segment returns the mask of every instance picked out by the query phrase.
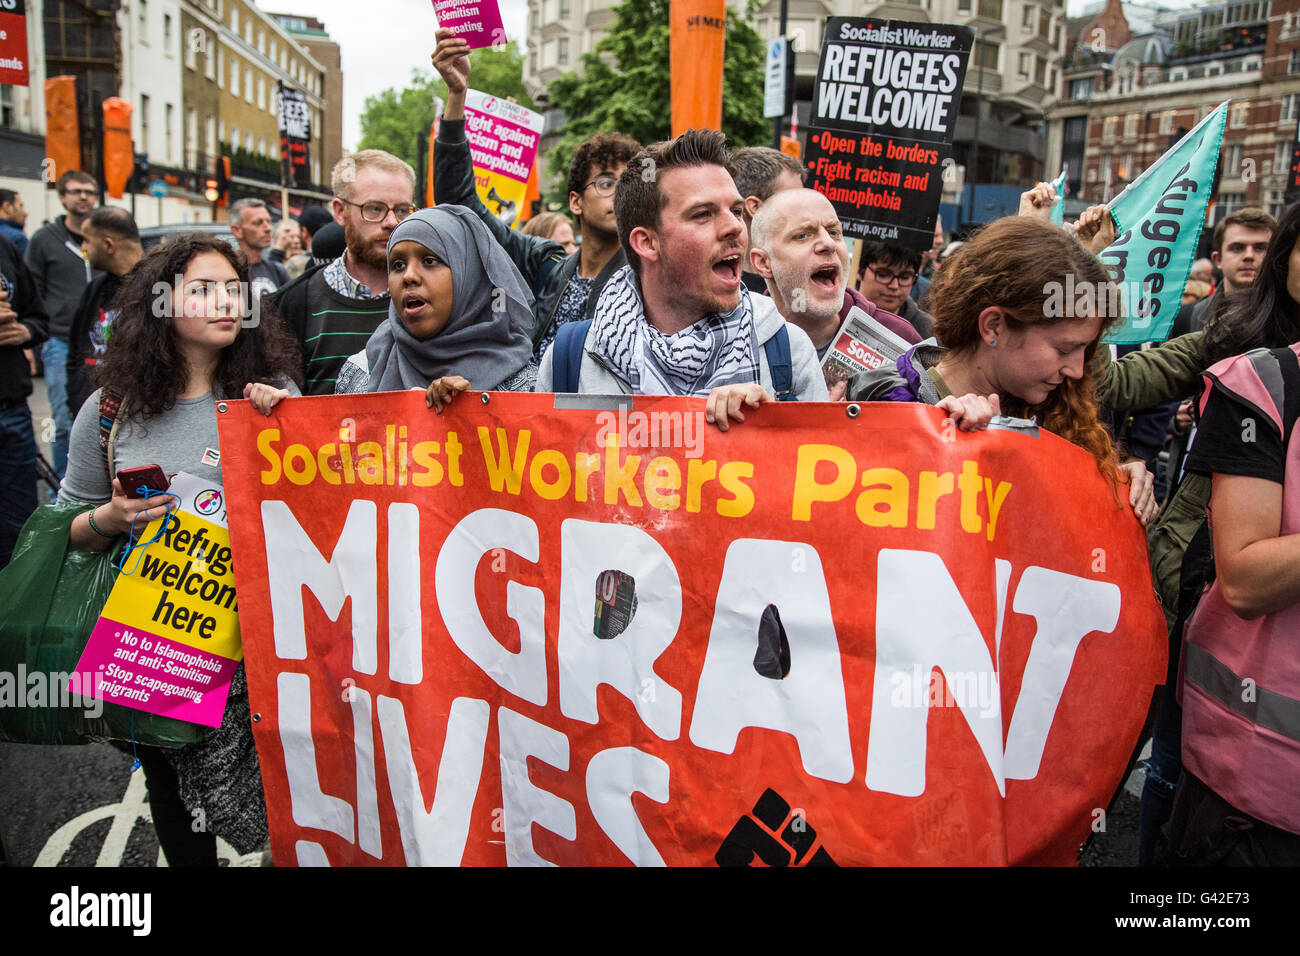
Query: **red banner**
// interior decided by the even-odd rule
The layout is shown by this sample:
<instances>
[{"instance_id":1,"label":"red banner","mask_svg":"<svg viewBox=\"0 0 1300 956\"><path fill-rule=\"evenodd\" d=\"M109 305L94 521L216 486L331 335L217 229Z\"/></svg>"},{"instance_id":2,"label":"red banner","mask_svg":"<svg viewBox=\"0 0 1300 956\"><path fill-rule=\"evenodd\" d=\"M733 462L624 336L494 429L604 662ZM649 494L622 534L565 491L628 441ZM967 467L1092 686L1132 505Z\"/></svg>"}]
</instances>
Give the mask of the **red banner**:
<instances>
[{"instance_id":1,"label":"red banner","mask_svg":"<svg viewBox=\"0 0 1300 956\"><path fill-rule=\"evenodd\" d=\"M725 434L703 422L703 400L464 393L440 416L426 409L420 393L284 400L267 419L239 401L218 417L244 648L276 864L1070 864L1119 783L1166 660L1164 620L1154 602L1142 529L1084 452L1048 434L954 431L936 409L918 405L764 405Z\"/></svg>"},{"instance_id":2,"label":"red banner","mask_svg":"<svg viewBox=\"0 0 1300 956\"><path fill-rule=\"evenodd\" d=\"M25 13L25 0L3 0L0 4L0 84L27 86L29 82L29 71Z\"/></svg>"}]
</instances>

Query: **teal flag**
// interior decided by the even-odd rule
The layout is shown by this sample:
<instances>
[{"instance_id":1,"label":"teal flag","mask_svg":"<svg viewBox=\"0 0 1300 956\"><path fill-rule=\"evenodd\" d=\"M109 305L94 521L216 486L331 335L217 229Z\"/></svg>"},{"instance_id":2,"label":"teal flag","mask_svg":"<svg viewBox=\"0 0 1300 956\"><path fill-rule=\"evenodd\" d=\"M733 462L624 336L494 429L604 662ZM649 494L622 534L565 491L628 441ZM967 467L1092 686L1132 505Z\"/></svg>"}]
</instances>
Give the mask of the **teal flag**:
<instances>
[{"instance_id":1,"label":"teal flag","mask_svg":"<svg viewBox=\"0 0 1300 956\"><path fill-rule=\"evenodd\" d=\"M1136 344L1165 341L1181 305L1181 296L1191 268L1214 180L1229 101L1223 102L1108 205L1119 237L1098 256L1118 286L1123 319L1104 339L1111 344Z\"/></svg>"},{"instance_id":2,"label":"teal flag","mask_svg":"<svg viewBox=\"0 0 1300 956\"><path fill-rule=\"evenodd\" d=\"M1050 184L1055 188L1057 197L1050 214L1050 221L1057 225L1064 225L1064 202L1066 186L1066 170L1062 169L1060 175Z\"/></svg>"}]
</instances>

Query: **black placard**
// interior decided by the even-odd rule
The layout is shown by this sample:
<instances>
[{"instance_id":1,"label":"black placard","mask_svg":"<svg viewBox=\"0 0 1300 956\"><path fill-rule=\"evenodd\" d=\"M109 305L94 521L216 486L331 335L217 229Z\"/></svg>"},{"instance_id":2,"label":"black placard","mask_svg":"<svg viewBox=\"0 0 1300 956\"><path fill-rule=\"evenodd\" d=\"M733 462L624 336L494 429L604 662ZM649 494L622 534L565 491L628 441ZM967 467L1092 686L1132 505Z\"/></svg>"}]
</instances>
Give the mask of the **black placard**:
<instances>
[{"instance_id":1,"label":"black placard","mask_svg":"<svg viewBox=\"0 0 1300 956\"><path fill-rule=\"evenodd\" d=\"M279 86L279 116L281 176L283 186L293 187L310 182L308 158L311 138L311 119L305 92L288 87L281 82Z\"/></svg>"},{"instance_id":2,"label":"black placard","mask_svg":"<svg viewBox=\"0 0 1300 956\"><path fill-rule=\"evenodd\" d=\"M816 78L806 162L812 186L832 200L846 234L922 250L930 248L943 185L944 161L949 157L973 35L969 27L835 16L827 21Z\"/></svg>"},{"instance_id":3,"label":"black placard","mask_svg":"<svg viewBox=\"0 0 1300 956\"><path fill-rule=\"evenodd\" d=\"M1300 199L1300 140L1292 144L1290 165L1284 192L1284 203L1288 205Z\"/></svg>"}]
</instances>

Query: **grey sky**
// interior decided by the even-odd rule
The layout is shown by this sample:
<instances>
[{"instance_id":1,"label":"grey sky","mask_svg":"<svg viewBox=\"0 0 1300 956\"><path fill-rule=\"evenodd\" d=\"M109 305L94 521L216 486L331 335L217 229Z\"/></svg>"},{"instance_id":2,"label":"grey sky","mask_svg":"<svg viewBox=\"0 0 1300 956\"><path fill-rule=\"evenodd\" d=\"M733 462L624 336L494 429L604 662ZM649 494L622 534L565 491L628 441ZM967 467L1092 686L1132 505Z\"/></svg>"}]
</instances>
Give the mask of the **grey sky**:
<instances>
[{"instance_id":1,"label":"grey sky","mask_svg":"<svg viewBox=\"0 0 1300 956\"><path fill-rule=\"evenodd\" d=\"M315 16L323 22L332 39L340 45L344 78L343 125L345 149L355 149L360 139L360 117L365 98L391 87L405 87L412 69L429 70L437 23L430 0L255 0L263 11ZM522 40L526 29L527 0L500 0L504 25L509 36Z\"/></svg>"},{"instance_id":2,"label":"grey sky","mask_svg":"<svg viewBox=\"0 0 1300 956\"><path fill-rule=\"evenodd\" d=\"M436 21L430 0L257 0L259 6L268 11L303 14L318 17L341 48L344 83L343 123L345 148L354 149L360 140L360 117L365 98L391 87L405 87L412 69L429 70ZM526 30L527 0L499 0L507 35L522 41ZM1071 16L1089 5L1088 0L1067 0ZM1166 7L1188 6L1194 0L1165 0Z\"/></svg>"}]
</instances>

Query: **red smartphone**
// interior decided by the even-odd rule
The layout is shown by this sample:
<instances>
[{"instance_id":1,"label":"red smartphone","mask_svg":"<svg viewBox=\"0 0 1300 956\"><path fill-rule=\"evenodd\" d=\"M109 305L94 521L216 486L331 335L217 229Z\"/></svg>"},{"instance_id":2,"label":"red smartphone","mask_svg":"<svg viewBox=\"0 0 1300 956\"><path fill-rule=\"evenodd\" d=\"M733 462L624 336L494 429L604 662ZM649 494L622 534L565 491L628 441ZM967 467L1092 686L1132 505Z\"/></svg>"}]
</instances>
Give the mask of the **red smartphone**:
<instances>
[{"instance_id":1,"label":"red smartphone","mask_svg":"<svg viewBox=\"0 0 1300 956\"><path fill-rule=\"evenodd\" d=\"M149 492L156 494L165 491L169 483L160 466L156 464L120 469L117 477L126 496L133 499L142 499L150 496Z\"/></svg>"}]
</instances>

